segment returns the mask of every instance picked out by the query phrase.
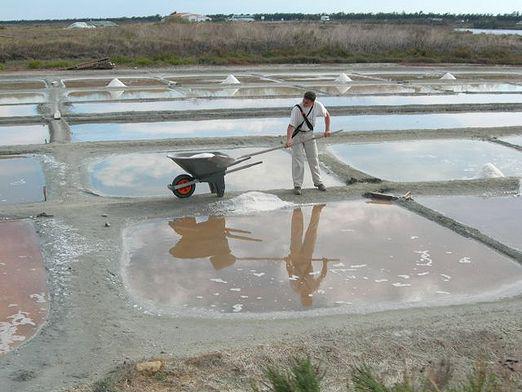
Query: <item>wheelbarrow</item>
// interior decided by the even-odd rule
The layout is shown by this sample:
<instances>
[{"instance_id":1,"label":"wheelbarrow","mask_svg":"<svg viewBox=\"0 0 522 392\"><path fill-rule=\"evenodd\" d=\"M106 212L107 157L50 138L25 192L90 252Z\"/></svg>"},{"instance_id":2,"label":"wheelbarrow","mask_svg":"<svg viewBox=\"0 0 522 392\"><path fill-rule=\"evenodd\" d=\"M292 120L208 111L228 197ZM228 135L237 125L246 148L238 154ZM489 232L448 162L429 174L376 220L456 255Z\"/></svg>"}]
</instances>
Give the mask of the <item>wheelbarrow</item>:
<instances>
[{"instance_id":1,"label":"wheelbarrow","mask_svg":"<svg viewBox=\"0 0 522 392\"><path fill-rule=\"evenodd\" d=\"M256 165L262 164L262 161L256 162L231 169L230 168L251 159L251 156L244 156L236 159L220 152L183 152L167 156L187 172L189 174L184 174L178 175L168 187L178 198L188 198L193 194L196 188L196 184L205 182L209 184L210 191L219 197L223 197L225 190L225 183L224 176L231 173L249 168Z\"/></svg>"},{"instance_id":2,"label":"wheelbarrow","mask_svg":"<svg viewBox=\"0 0 522 392\"><path fill-rule=\"evenodd\" d=\"M205 182L209 184L210 191L219 197L223 197L225 190L225 175L252 167L264 163L261 161L256 162L231 169L229 169L250 159L254 156L285 148L285 146L277 146L250 154L235 158L220 152L183 152L166 155L189 174L179 174L167 187L179 198L188 198L193 194L196 188L196 184ZM315 140L323 138L323 134L312 138L309 140ZM332 133L332 135L342 132L341 130Z\"/></svg>"}]
</instances>

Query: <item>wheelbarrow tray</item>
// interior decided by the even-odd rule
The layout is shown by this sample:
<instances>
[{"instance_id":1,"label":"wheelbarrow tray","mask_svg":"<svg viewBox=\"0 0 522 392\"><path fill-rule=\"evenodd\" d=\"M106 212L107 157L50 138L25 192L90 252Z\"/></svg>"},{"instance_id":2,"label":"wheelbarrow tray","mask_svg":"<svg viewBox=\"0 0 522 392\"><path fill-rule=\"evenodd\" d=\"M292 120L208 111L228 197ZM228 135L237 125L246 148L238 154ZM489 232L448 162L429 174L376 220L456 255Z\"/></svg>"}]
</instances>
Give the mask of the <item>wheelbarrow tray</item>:
<instances>
[{"instance_id":1,"label":"wheelbarrow tray","mask_svg":"<svg viewBox=\"0 0 522 392\"><path fill-rule=\"evenodd\" d=\"M177 153L173 155L167 155L171 159L179 166L196 179L202 179L207 176L226 171L228 167L236 163L236 159L220 152L206 152L202 153L192 152L184 152L180 153ZM205 154L213 154L212 157L203 156L202 158L197 156Z\"/></svg>"}]
</instances>

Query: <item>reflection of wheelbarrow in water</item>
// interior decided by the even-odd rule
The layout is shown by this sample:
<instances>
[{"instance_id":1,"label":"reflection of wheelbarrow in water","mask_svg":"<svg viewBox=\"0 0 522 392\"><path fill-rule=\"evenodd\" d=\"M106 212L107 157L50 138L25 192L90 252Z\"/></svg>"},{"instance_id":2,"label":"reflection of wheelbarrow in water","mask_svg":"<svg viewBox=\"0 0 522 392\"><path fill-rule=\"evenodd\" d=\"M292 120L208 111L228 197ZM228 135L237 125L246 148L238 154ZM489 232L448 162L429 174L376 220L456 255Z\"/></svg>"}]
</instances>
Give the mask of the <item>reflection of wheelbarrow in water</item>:
<instances>
[{"instance_id":1,"label":"reflection of wheelbarrow in water","mask_svg":"<svg viewBox=\"0 0 522 392\"><path fill-rule=\"evenodd\" d=\"M178 175L168 187L178 198L188 198L194 193L197 183L205 182L209 183L210 191L220 197L224 196L225 186L224 175L248 168L262 163L262 161L252 163L232 169L228 168L239 164L251 158L251 156L245 156L235 159L227 155L220 152L214 152L196 153L185 152L167 156L171 159L189 174L184 174Z\"/></svg>"}]
</instances>

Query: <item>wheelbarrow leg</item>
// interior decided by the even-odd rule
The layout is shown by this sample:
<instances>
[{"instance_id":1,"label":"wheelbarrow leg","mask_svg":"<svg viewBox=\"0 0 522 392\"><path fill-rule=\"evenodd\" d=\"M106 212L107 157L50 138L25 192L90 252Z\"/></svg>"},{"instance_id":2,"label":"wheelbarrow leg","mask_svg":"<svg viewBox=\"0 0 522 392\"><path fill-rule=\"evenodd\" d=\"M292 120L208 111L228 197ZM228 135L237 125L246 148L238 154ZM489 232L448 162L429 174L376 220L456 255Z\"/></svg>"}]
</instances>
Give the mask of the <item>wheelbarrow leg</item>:
<instances>
[{"instance_id":1,"label":"wheelbarrow leg","mask_svg":"<svg viewBox=\"0 0 522 392\"><path fill-rule=\"evenodd\" d=\"M225 188L225 184L224 175L220 175L222 176L215 176L208 180L211 192L216 194L219 198L224 196Z\"/></svg>"}]
</instances>

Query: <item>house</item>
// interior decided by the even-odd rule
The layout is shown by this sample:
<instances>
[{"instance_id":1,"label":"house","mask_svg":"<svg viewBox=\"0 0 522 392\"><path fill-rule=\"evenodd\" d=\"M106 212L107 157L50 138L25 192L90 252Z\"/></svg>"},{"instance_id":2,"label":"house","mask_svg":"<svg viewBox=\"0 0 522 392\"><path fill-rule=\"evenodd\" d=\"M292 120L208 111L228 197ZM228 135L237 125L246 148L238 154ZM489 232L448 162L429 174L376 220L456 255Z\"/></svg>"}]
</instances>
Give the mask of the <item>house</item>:
<instances>
[{"instance_id":1,"label":"house","mask_svg":"<svg viewBox=\"0 0 522 392\"><path fill-rule=\"evenodd\" d=\"M166 17L162 19L162 22L167 22L171 21L182 20L190 22L205 22L213 20L209 17L205 15L197 14L182 12L173 12L173 13Z\"/></svg>"},{"instance_id":2,"label":"house","mask_svg":"<svg viewBox=\"0 0 522 392\"><path fill-rule=\"evenodd\" d=\"M330 20L330 16L328 15L322 15L320 19L322 23L323 22L329 22Z\"/></svg>"}]
</instances>

